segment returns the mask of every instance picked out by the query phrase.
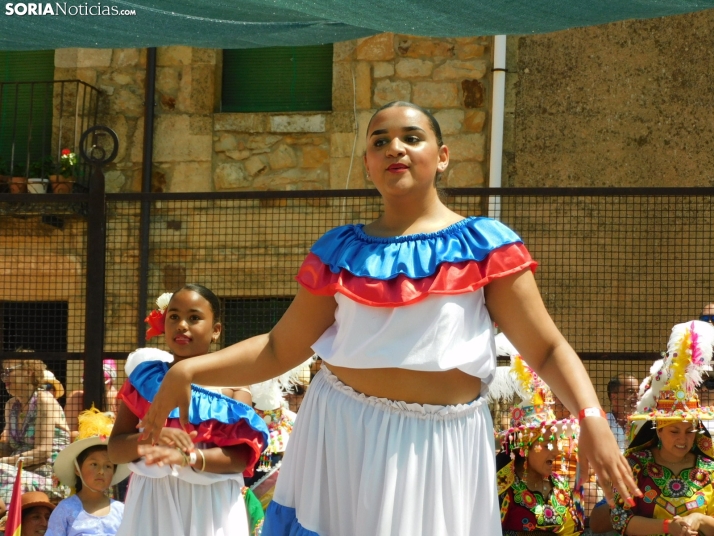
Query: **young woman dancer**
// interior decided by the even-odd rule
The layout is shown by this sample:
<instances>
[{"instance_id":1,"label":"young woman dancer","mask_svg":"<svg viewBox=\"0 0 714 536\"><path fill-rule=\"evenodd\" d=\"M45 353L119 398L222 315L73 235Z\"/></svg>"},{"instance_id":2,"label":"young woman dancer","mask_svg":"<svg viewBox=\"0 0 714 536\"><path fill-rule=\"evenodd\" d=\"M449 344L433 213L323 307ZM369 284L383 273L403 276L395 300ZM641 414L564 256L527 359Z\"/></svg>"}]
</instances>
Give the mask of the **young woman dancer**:
<instances>
[{"instance_id":1,"label":"young woman dancer","mask_svg":"<svg viewBox=\"0 0 714 536\"><path fill-rule=\"evenodd\" d=\"M177 364L168 374L142 423L145 437L157 439L166 416L177 405L184 421L192 382L211 383L220 380L250 384L280 375L316 352L325 363L311 385L299 413L265 523L264 535L448 535L501 534L495 478L492 424L486 403L480 398L496 369L493 322L497 323L530 364L574 414L591 407L582 421L581 452L601 476L629 495L636 490L633 479L604 418L587 373L550 318L542 302L531 271L535 265L518 235L498 222L487 218L464 218L447 208L438 197L436 183L449 164L449 150L442 142L439 126L430 113L410 103L394 102L377 111L368 126L365 165L369 177L383 197L384 213L369 225L347 225L329 231L313 245L297 276L301 287L288 310L270 333L257 336L203 358Z\"/></svg>"}]
</instances>

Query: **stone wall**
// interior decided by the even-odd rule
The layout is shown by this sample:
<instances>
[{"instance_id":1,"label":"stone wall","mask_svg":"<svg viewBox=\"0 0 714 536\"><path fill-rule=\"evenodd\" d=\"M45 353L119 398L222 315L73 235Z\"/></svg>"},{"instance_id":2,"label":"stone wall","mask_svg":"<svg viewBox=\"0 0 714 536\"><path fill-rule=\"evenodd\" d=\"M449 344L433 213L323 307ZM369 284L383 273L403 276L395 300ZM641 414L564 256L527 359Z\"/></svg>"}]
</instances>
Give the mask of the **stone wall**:
<instances>
[{"instance_id":1,"label":"stone wall","mask_svg":"<svg viewBox=\"0 0 714 536\"><path fill-rule=\"evenodd\" d=\"M441 125L446 142L452 150L452 162L445 176L445 186L478 186L484 183L486 137L482 131L487 118L491 38L442 39L438 40L387 33L359 40L336 43L334 48L332 113L269 114L216 114L214 122L215 190L318 189L362 188L367 186L362 160L365 146L366 126L375 108L394 100L410 100L433 111Z\"/></svg>"},{"instance_id":2,"label":"stone wall","mask_svg":"<svg viewBox=\"0 0 714 536\"><path fill-rule=\"evenodd\" d=\"M513 49L509 59L512 91L510 105L514 118L507 158L507 184L518 186L714 186L714 139L713 135L714 111L711 102L714 71L711 67L711 51L714 46L714 11L709 10L687 15L640 21L629 21L540 35L509 38Z\"/></svg>"}]
</instances>

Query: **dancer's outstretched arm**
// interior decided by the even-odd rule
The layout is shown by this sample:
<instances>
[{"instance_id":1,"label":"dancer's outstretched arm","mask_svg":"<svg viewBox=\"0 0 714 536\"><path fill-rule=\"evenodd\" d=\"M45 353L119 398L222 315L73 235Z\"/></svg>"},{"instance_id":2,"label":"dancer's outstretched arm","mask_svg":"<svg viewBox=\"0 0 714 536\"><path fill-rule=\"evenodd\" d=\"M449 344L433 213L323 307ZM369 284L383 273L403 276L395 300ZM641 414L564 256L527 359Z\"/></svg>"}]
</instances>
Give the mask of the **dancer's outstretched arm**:
<instances>
[{"instance_id":1,"label":"dancer's outstretched arm","mask_svg":"<svg viewBox=\"0 0 714 536\"><path fill-rule=\"evenodd\" d=\"M578 415L581 409L589 407L600 408L600 404L588 374L577 355L556 327L545 307L531 271L527 270L492 282L485 289L487 306L492 318L518 350L524 359L547 384L573 415ZM632 475L629 465L621 452L605 418L587 416L581 423L578 450L582 464L581 474L588 475L588 466L592 466L600 481L604 483L611 483L628 500L634 495L641 496ZM603 484L603 490L610 506L614 506L612 487Z\"/></svg>"}]
</instances>

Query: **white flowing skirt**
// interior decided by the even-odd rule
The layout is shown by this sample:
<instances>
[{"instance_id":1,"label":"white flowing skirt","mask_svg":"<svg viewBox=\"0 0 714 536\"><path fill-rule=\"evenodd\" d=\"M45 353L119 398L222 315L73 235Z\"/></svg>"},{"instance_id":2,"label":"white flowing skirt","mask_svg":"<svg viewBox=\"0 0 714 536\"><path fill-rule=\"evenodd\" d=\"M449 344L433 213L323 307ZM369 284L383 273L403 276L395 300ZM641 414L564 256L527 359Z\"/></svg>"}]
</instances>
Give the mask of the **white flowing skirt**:
<instances>
[{"instance_id":1,"label":"white flowing skirt","mask_svg":"<svg viewBox=\"0 0 714 536\"><path fill-rule=\"evenodd\" d=\"M136 473L132 474L126 499L123 517L117 536L155 536L160 535L183 536L247 536L249 532L248 520L242 491L243 483L242 478L234 478L215 481L209 484L198 484L168 475L157 478Z\"/></svg>"},{"instance_id":2,"label":"white flowing skirt","mask_svg":"<svg viewBox=\"0 0 714 536\"><path fill-rule=\"evenodd\" d=\"M486 404L481 398L469 404L446 406L412 404L365 396L344 385L324 366L311 384L299 412L283 462L272 502L267 511L263 536L492 536L501 534L495 475L495 460L492 421Z\"/></svg>"}]
</instances>

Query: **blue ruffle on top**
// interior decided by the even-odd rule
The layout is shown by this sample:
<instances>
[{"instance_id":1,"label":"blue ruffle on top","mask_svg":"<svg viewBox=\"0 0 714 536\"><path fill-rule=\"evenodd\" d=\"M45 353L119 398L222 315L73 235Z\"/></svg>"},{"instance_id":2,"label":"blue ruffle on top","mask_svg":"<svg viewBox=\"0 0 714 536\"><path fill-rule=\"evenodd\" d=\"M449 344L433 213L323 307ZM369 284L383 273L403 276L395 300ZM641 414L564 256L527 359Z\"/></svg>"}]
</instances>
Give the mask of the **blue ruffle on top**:
<instances>
[{"instance_id":1,"label":"blue ruffle on top","mask_svg":"<svg viewBox=\"0 0 714 536\"><path fill-rule=\"evenodd\" d=\"M226 424L234 424L242 419L247 421L252 428L264 436L264 445L268 444L268 430L265 423L249 405L196 385L192 384L192 393L188 419L191 424L196 425L209 420L213 420ZM145 400L152 402L168 369L168 363L161 361L147 361L137 365L129 377L131 384ZM179 418L178 408L174 408L169 415L169 418Z\"/></svg>"},{"instance_id":2,"label":"blue ruffle on top","mask_svg":"<svg viewBox=\"0 0 714 536\"><path fill-rule=\"evenodd\" d=\"M402 274L412 279L427 277L434 274L440 264L483 260L494 250L500 247L522 241L516 233L498 221L483 217L469 217L437 232L384 238L370 236L364 233L362 224L352 224L339 227L326 232L310 249L334 274L345 270L356 276L385 280L392 279Z\"/></svg>"}]
</instances>

